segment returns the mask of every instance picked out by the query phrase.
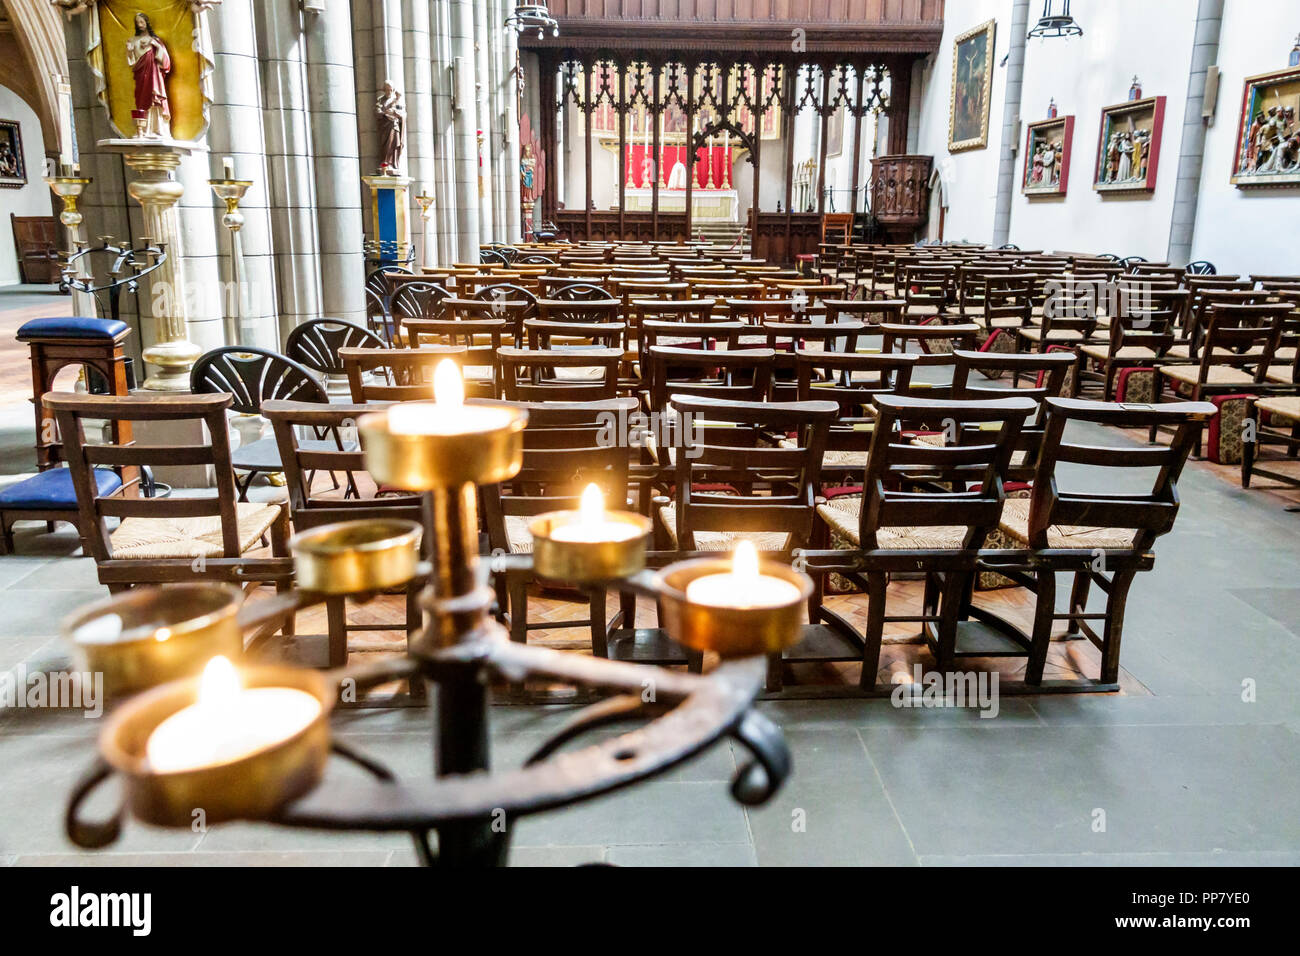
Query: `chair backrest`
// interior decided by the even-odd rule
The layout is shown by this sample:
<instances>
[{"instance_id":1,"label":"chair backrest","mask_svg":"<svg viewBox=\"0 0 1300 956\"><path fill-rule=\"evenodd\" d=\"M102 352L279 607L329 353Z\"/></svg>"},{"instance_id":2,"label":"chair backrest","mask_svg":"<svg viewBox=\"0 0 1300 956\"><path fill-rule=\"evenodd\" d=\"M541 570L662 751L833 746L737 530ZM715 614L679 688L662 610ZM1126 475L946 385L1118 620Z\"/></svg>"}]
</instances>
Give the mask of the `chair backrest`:
<instances>
[{"instance_id":1,"label":"chair backrest","mask_svg":"<svg viewBox=\"0 0 1300 956\"><path fill-rule=\"evenodd\" d=\"M765 321L804 321L815 315L824 316L827 310L824 304L805 297L798 298L726 299L728 314L733 320L742 321L758 327Z\"/></svg>"},{"instance_id":2,"label":"chair backrest","mask_svg":"<svg viewBox=\"0 0 1300 956\"><path fill-rule=\"evenodd\" d=\"M650 404L653 410L663 410L671 393L741 401L762 402L768 397L775 354L771 349L747 348L723 351L655 346L645 350L649 363Z\"/></svg>"},{"instance_id":3,"label":"chair backrest","mask_svg":"<svg viewBox=\"0 0 1300 956\"><path fill-rule=\"evenodd\" d=\"M916 342L922 351L917 364L950 364L950 353L957 349L974 349L980 328L972 323L936 324L923 325L882 323L878 328L882 335L881 353L906 352L907 342Z\"/></svg>"},{"instance_id":4,"label":"chair backrest","mask_svg":"<svg viewBox=\"0 0 1300 956\"><path fill-rule=\"evenodd\" d=\"M1049 548L1048 529L1054 526L1132 529L1135 533L1129 550L1147 551L1157 537L1171 530L1179 505L1177 482L1202 428L1218 410L1209 402L1183 402L1141 406L1049 397L1045 433L1031 495L1029 517L1029 545L1034 548ZM1135 429L1159 426L1173 429L1173 438L1169 446L1103 446L1066 441L1064 433L1069 422L1083 422ZM1106 494L1091 490L1084 492L1063 491L1057 464L1071 465L1074 481L1097 487L1122 487L1123 493ZM1118 472L1124 468L1156 471L1148 492L1134 493L1132 481L1124 481ZM1086 467L1101 472L1099 480L1089 481Z\"/></svg>"},{"instance_id":5,"label":"chair backrest","mask_svg":"<svg viewBox=\"0 0 1300 956\"><path fill-rule=\"evenodd\" d=\"M540 349L504 347L498 350L502 392L506 400L520 402L536 401L583 402L616 398L618 386L618 372L625 352L620 348L560 349ZM584 372L590 369L597 370L598 374L587 377L571 372L567 378L564 370L580 370Z\"/></svg>"},{"instance_id":6,"label":"chair backrest","mask_svg":"<svg viewBox=\"0 0 1300 956\"><path fill-rule=\"evenodd\" d=\"M587 484L598 484L611 511L627 508L629 452L626 444L609 441L609 434L638 411L634 397L584 402L511 402L528 413L528 422L524 432L522 462L517 475L503 483L483 487L484 515L491 548L509 549L505 518L533 516L551 511L575 509Z\"/></svg>"},{"instance_id":7,"label":"chair backrest","mask_svg":"<svg viewBox=\"0 0 1300 956\"><path fill-rule=\"evenodd\" d=\"M1215 304L1210 307L1209 322L1201 352L1198 381L1203 384L1209 382L1213 366L1227 366L1239 368L1253 368L1255 382L1263 382L1279 341L1290 308L1276 304Z\"/></svg>"},{"instance_id":8,"label":"chair backrest","mask_svg":"<svg viewBox=\"0 0 1300 956\"><path fill-rule=\"evenodd\" d=\"M605 294L603 298L590 300L572 300L543 298L538 301L538 318L544 321L574 324L622 321L622 300Z\"/></svg>"},{"instance_id":9,"label":"chair backrest","mask_svg":"<svg viewBox=\"0 0 1300 956\"><path fill-rule=\"evenodd\" d=\"M462 346L428 346L419 348L397 349L345 348L339 352L348 379L352 402L359 404L377 401L429 400L433 397L432 384L434 370L441 361L449 358L459 366L467 364L467 349ZM377 381L373 380L377 372L382 373Z\"/></svg>"},{"instance_id":10,"label":"chair backrest","mask_svg":"<svg viewBox=\"0 0 1300 956\"><path fill-rule=\"evenodd\" d=\"M284 468L291 518L297 531L335 522L373 517L375 509L381 509L381 516L421 521L421 497L416 493L377 497L348 498L338 493L327 496L315 494L309 479L316 473L341 472L353 475L365 473L364 454L357 443L347 444L359 417L375 411L384 404L332 404L325 406L286 401L270 401L263 406L263 413L271 422ZM304 431L328 435L335 447L321 447L319 440L305 446L299 437Z\"/></svg>"},{"instance_id":11,"label":"chair backrest","mask_svg":"<svg viewBox=\"0 0 1300 956\"><path fill-rule=\"evenodd\" d=\"M536 315L535 303L521 298L476 298L450 298L443 301L442 319L467 322L502 321L507 326L509 344L522 344L524 322ZM419 327L427 329L433 329L425 320ZM418 344L408 335L407 345Z\"/></svg>"},{"instance_id":12,"label":"chair backrest","mask_svg":"<svg viewBox=\"0 0 1300 956\"><path fill-rule=\"evenodd\" d=\"M877 413L864 476L860 528L861 547L868 551L877 548L879 530L921 527L964 527L964 549L978 548L997 525L1005 496L1004 481L1021 427L1037 405L1031 398L1017 397L972 401L923 399L909 396L881 394L873 398ZM918 420L941 421L954 440L938 446L914 444L903 430L903 422Z\"/></svg>"},{"instance_id":13,"label":"chair backrest","mask_svg":"<svg viewBox=\"0 0 1300 956\"><path fill-rule=\"evenodd\" d=\"M590 302L614 299L613 295L602 286L591 282L571 281L567 284L558 286L549 285L544 278L541 282L544 297L557 301L578 302Z\"/></svg>"},{"instance_id":14,"label":"chair backrest","mask_svg":"<svg viewBox=\"0 0 1300 956\"><path fill-rule=\"evenodd\" d=\"M57 421L77 498L80 530L86 550L99 564L113 558L107 518L189 518L218 516L220 520L223 557L234 558L240 555L235 486L226 414L232 406L230 393L111 396L50 392L42 399ZM120 422L200 421L208 441L200 444L106 444L99 441L101 421ZM150 498L140 497L139 474L144 467L175 466L212 467L218 492L215 496ZM93 472L97 465L130 470L136 474L111 494L101 495ZM95 421L96 442L87 443L85 421ZM191 558L176 558L177 564L188 568Z\"/></svg>"},{"instance_id":15,"label":"chair backrest","mask_svg":"<svg viewBox=\"0 0 1300 956\"><path fill-rule=\"evenodd\" d=\"M415 281L402 284L393 295L391 299L390 314L397 323L407 318L435 318L439 312L439 303L452 294L445 287L431 282Z\"/></svg>"},{"instance_id":16,"label":"chair backrest","mask_svg":"<svg viewBox=\"0 0 1300 956\"><path fill-rule=\"evenodd\" d=\"M811 538L817 488L828 429L840 410L834 402L818 401L787 403L743 402L676 394L670 398L681 441L674 458L677 541L682 551L696 550L696 532L780 533L790 536L785 550L806 546ZM733 486L741 494L727 494L707 489L720 483ZM787 439L774 448L768 438L772 433L787 435ZM754 494L755 484L767 485L768 494Z\"/></svg>"},{"instance_id":17,"label":"chair backrest","mask_svg":"<svg viewBox=\"0 0 1300 956\"><path fill-rule=\"evenodd\" d=\"M265 400L278 399L328 403L328 394L309 368L280 354L268 350L243 346L227 346L208 351L196 361L191 372L190 391L195 394L229 393L232 397L231 409L246 414L259 414L261 405Z\"/></svg>"},{"instance_id":18,"label":"chair backrest","mask_svg":"<svg viewBox=\"0 0 1300 956\"><path fill-rule=\"evenodd\" d=\"M360 347L383 348L388 345L383 338L368 329L340 319L323 318L309 321L295 327L288 336L285 349L286 357L316 372L327 375L340 375L345 372L337 350L346 347Z\"/></svg>"},{"instance_id":19,"label":"chair backrest","mask_svg":"<svg viewBox=\"0 0 1300 956\"><path fill-rule=\"evenodd\" d=\"M794 354L796 371L796 400L801 401L821 400L837 402L839 414L829 429L828 449L866 451L875 416L871 406L874 395L907 392L917 359L916 355L843 352L812 352L797 348Z\"/></svg>"}]
</instances>

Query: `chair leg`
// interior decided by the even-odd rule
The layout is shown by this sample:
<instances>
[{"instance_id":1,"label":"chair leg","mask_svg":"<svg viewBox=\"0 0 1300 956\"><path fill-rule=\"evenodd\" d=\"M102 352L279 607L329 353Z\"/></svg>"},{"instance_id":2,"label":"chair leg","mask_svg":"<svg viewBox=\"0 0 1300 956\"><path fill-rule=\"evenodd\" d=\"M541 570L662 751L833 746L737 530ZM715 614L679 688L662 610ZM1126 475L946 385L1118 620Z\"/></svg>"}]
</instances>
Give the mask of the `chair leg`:
<instances>
[{"instance_id":1,"label":"chair leg","mask_svg":"<svg viewBox=\"0 0 1300 956\"><path fill-rule=\"evenodd\" d=\"M1070 599L1070 614L1086 612L1086 606L1092 581L1090 572L1084 571L1075 572ZM1071 617L1067 623L1066 634L1072 636L1080 634L1081 630L1077 619Z\"/></svg>"},{"instance_id":2,"label":"chair leg","mask_svg":"<svg viewBox=\"0 0 1300 956\"><path fill-rule=\"evenodd\" d=\"M328 645L328 663L331 668L346 666L348 655L345 599L341 597L331 597L326 600Z\"/></svg>"},{"instance_id":3,"label":"chair leg","mask_svg":"<svg viewBox=\"0 0 1300 956\"><path fill-rule=\"evenodd\" d=\"M422 624L422 613L418 601L418 596L422 586L412 583L407 586L405 598L406 628L409 642L409 635L418 631ZM415 674L408 680L408 693L413 700L424 700L427 696L427 690L425 682L421 675Z\"/></svg>"},{"instance_id":4,"label":"chair leg","mask_svg":"<svg viewBox=\"0 0 1300 956\"><path fill-rule=\"evenodd\" d=\"M608 658L607 633L607 593L603 585L589 590L590 624L593 654L597 657Z\"/></svg>"},{"instance_id":5,"label":"chair leg","mask_svg":"<svg viewBox=\"0 0 1300 956\"><path fill-rule=\"evenodd\" d=\"M15 553L15 548L11 520L6 516L0 516L0 555L9 555Z\"/></svg>"},{"instance_id":6,"label":"chair leg","mask_svg":"<svg viewBox=\"0 0 1300 956\"><path fill-rule=\"evenodd\" d=\"M866 576L869 602L867 627L864 635L863 658L863 666L860 678L860 687L865 690L873 689L876 685L880 661L885 612L885 596L888 580L885 574L877 572L868 572Z\"/></svg>"},{"instance_id":7,"label":"chair leg","mask_svg":"<svg viewBox=\"0 0 1300 956\"><path fill-rule=\"evenodd\" d=\"M634 630L636 626L636 593L624 590L619 592L620 622L621 627Z\"/></svg>"},{"instance_id":8,"label":"chair leg","mask_svg":"<svg viewBox=\"0 0 1300 956\"><path fill-rule=\"evenodd\" d=\"M1055 604L1056 583L1054 570L1036 571L1036 604L1030 651L1026 666L1025 683L1035 687L1041 683L1050 646L1051 634Z\"/></svg>"},{"instance_id":9,"label":"chair leg","mask_svg":"<svg viewBox=\"0 0 1300 956\"><path fill-rule=\"evenodd\" d=\"M1126 604L1127 594L1136 574L1135 570L1116 571L1111 581L1103 641L1100 682L1104 684L1118 683L1121 636Z\"/></svg>"},{"instance_id":10,"label":"chair leg","mask_svg":"<svg viewBox=\"0 0 1300 956\"><path fill-rule=\"evenodd\" d=\"M512 575L508 582L510 627L509 631L511 640L518 643L526 643L527 637L527 579L521 575Z\"/></svg>"},{"instance_id":11,"label":"chair leg","mask_svg":"<svg viewBox=\"0 0 1300 956\"><path fill-rule=\"evenodd\" d=\"M942 673L947 673L955 670L955 648L957 632L957 624L964 606L963 599L967 588L968 574L961 572L949 572L944 575L941 584L936 586L938 605L934 608L938 617L936 632L938 651L936 656L937 669ZM927 607L926 614L932 613Z\"/></svg>"}]
</instances>

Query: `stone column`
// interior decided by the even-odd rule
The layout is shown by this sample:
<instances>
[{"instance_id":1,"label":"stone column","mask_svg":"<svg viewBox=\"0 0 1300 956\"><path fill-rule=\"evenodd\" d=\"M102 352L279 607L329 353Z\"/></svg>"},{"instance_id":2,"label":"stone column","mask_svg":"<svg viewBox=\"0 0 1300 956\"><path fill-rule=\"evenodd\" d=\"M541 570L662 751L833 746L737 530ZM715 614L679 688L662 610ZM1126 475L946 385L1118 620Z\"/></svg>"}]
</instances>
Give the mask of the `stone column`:
<instances>
[{"instance_id":1,"label":"stone column","mask_svg":"<svg viewBox=\"0 0 1300 956\"><path fill-rule=\"evenodd\" d=\"M1185 105L1167 258L1172 266L1185 266L1190 258L1196 223L1207 124L1201 115L1208 67L1214 63L1217 57L1224 6L1223 0L1199 0Z\"/></svg>"},{"instance_id":2,"label":"stone column","mask_svg":"<svg viewBox=\"0 0 1300 956\"><path fill-rule=\"evenodd\" d=\"M255 7L264 86L263 126L266 141L267 189L272 208L273 244L280 305L278 338L283 339L298 323L322 316L315 183L301 16L297 3L257 3Z\"/></svg>"},{"instance_id":3,"label":"stone column","mask_svg":"<svg viewBox=\"0 0 1300 956\"><path fill-rule=\"evenodd\" d=\"M490 182L492 213L495 232L494 239L508 242L510 238L506 226L504 195L504 154L503 139L507 132L504 121L502 17L499 0L486 0L486 29L484 38L479 41L487 44L489 92L489 116L484 129L487 136L487 150L491 163L491 177Z\"/></svg>"},{"instance_id":4,"label":"stone column","mask_svg":"<svg viewBox=\"0 0 1300 956\"><path fill-rule=\"evenodd\" d=\"M431 13L429 0L403 0L403 38L405 97L408 112L407 135L407 174L413 181L409 194L411 204L408 214L417 250L423 250L425 240L421 231L424 221L416 197L426 190L432 190L436 176L436 161L433 92L433 53L430 35Z\"/></svg>"},{"instance_id":5,"label":"stone column","mask_svg":"<svg viewBox=\"0 0 1300 956\"><path fill-rule=\"evenodd\" d=\"M166 254L162 263L148 278L148 298L156 323L156 339L142 354L145 362L154 367L143 384L146 389L165 391L189 391L189 371L202 352L200 347L189 340L186 318L188 285L176 206L185 190L173 175L190 149L179 145L147 145L139 141L117 139L100 142L100 148L112 152L122 152L125 163L137 177L127 185L127 193L141 205L144 235L163 248Z\"/></svg>"},{"instance_id":6,"label":"stone column","mask_svg":"<svg viewBox=\"0 0 1300 956\"><path fill-rule=\"evenodd\" d=\"M366 174L378 171L379 162L375 106L377 94L373 30L374 5L368 0L353 0L351 5L352 21L352 52L355 82L357 131L361 173ZM370 191L358 178L356 191L363 210L368 211ZM363 212L362 221L367 238L372 238L371 217Z\"/></svg>"},{"instance_id":7,"label":"stone column","mask_svg":"<svg viewBox=\"0 0 1300 956\"><path fill-rule=\"evenodd\" d=\"M245 222L239 231L242 264L239 281L242 288L228 291L224 298L226 307L234 307L233 297L240 296L240 310L226 309L241 316L243 344L279 349L278 296L272 240L271 212L262 113L263 106L253 0L227 0L208 13L215 53L214 100L208 137L210 178L224 178L223 157L233 159L234 178L253 183L238 205ZM233 276L233 243L219 242L217 265L222 282ZM209 189L206 219L219 222L225 207L212 203Z\"/></svg>"},{"instance_id":8,"label":"stone column","mask_svg":"<svg viewBox=\"0 0 1300 956\"><path fill-rule=\"evenodd\" d=\"M477 184L477 154L476 131L477 108L475 91L474 0L447 0L450 7L451 49L453 62L455 148L456 240L455 261L477 262L480 239L480 207Z\"/></svg>"},{"instance_id":9,"label":"stone column","mask_svg":"<svg viewBox=\"0 0 1300 956\"><path fill-rule=\"evenodd\" d=\"M364 269L362 207L357 185L361 176L356 110L357 98L352 52L353 35L350 14L346 4L328 4L323 15L305 14L308 100L310 104L311 140L316 207L321 315L365 324L364 288L359 280Z\"/></svg>"},{"instance_id":10,"label":"stone column","mask_svg":"<svg viewBox=\"0 0 1300 956\"><path fill-rule=\"evenodd\" d=\"M504 203L506 230L503 240L510 242L520 241L522 237L520 166L521 153L519 130L519 96L518 75L519 61L516 31L512 28L503 34L501 43L503 63L502 90L507 141L503 156ZM514 9L509 0L498 0L502 20Z\"/></svg>"},{"instance_id":11,"label":"stone column","mask_svg":"<svg viewBox=\"0 0 1300 956\"><path fill-rule=\"evenodd\" d=\"M1004 99L994 222L991 244L996 247L1008 242L1012 205L1015 189L1020 119L1029 0L1014 0L1010 25L1006 83Z\"/></svg>"},{"instance_id":12,"label":"stone column","mask_svg":"<svg viewBox=\"0 0 1300 956\"><path fill-rule=\"evenodd\" d=\"M488 243L496 240L492 188L492 158L493 114L490 101L493 87L490 68L489 49L494 39L489 37L487 14L487 0L473 0L474 18L474 56L476 130L481 132L483 140L480 146L476 133L475 152L475 191L479 198L480 212L480 243ZM477 249L473 259L468 261L478 261Z\"/></svg>"},{"instance_id":13,"label":"stone column","mask_svg":"<svg viewBox=\"0 0 1300 956\"><path fill-rule=\"evenodd\" d=\"M434 226L439 263L446 264L456 260L457 238L457 199L455 173L455 128L453 104L454 97L450 16L449 5L443 1L433 4L430 11L432 59L432 75L435 148L435 175L433 186L436 205L434 211Z\"/></svg>"}]
</instances>

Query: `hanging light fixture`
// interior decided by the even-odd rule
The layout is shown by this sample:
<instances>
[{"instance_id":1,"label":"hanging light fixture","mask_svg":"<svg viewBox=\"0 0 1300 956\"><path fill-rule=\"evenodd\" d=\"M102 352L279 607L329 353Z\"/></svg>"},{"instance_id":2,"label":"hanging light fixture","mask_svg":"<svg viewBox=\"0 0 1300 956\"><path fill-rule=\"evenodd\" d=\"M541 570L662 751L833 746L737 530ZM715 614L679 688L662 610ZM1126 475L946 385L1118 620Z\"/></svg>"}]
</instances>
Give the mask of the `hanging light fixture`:
<instances>
[{"instance_id":1,"label":"hanging light fixture","mask_svg":"<svg viewBox=\"0 0 1300 956\"><path fill-rule=\"evenodd\" d=\"M507 31L513 28L518 34L536 30L538 39L544 39L546 30L550 29L552 36L559 37L559 24L551 15L546 3L517 3L514 12L504 20L504 27Z\"/></svg>"},{"instance_id":2,"label":"hanging light fixture","mask_svg":"<svg viewBox=\"0 0 1300 956\"><path fill-rule=\"evenodd\" d=\"M1061 9L1059 13L1055 12L1056 0L1045 0L1042 15L1037 23L1027 34L1027 38L1048 38L1081 36L1083 31L1070 14L1070 0L1060 0Z\"/></svg>"}]
</instances>

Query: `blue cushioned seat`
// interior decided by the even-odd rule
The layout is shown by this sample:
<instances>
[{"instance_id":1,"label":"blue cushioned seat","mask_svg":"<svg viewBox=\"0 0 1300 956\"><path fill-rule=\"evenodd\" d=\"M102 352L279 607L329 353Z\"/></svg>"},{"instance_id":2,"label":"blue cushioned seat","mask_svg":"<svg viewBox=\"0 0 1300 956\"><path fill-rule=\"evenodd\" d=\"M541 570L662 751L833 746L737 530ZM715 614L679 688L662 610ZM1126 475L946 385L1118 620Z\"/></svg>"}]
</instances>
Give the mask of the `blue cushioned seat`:
<instances>
[{"instance_id":1,"label":"blue cushioned seat","mask_svg":"<svg viewBox=\"0 0 1300 956\"><path fill-rule=\"evenodd\" d=\"M129 329L127 323L119 320L72 316L68 317L51 316L32 319L20 326L15 336L20 342L36 338L114 339Z\"/></svg>"},{"instance_id":2,"label":"blue cushioned seat","mask_svg":"<svg viewBox=\"0 0 1300 956\"><path fill-rule=\"evenodd\" d=\"M40 510L77 509L77 500L71 472L66 466L48 470L0 490L0 510ZM121 478L111 469L95 469L95 476L100 496L110 494L122 486Z\"/></svg>"}]
</instances>

